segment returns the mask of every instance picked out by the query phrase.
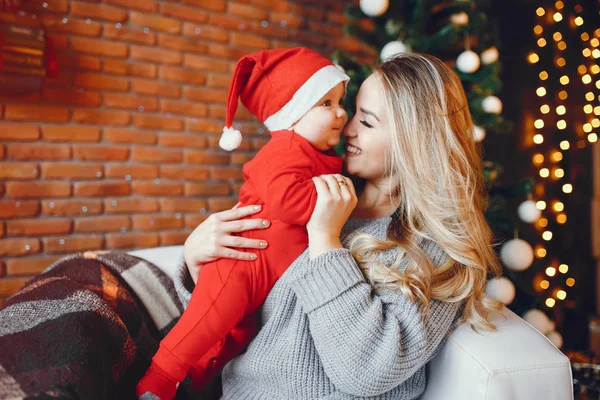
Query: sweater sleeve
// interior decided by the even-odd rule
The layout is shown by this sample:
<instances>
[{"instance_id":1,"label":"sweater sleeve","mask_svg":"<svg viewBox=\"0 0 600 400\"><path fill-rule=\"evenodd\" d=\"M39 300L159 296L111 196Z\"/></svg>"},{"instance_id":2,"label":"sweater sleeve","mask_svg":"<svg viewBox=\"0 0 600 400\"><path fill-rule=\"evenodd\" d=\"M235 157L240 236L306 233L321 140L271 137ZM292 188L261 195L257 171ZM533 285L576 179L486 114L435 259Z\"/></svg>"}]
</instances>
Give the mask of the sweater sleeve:
<instances>
[{"instance_id":1,"label":"sweater sleeve","mask_svg":"<svg viewBox=\"0 0 600 400\"><path fill-rule=\"evenodd\" d=\"M178 265L179 265L175 273L174 278L174 285L178 296L183 306L184 310L186 309L191 299L192 293L195 286L184 259L183 255L182 255Z\"/></svg>"},{"instance_id":2,"label":"sweater sleeve","mask_svg":"<svg viewBox=\"0 0 600 400\"><path fill-rule=\"evenodd\" d=\"M296 225L305 225L308 221L313 212L317 196L316 189L312 181L313 169L313 162L303 153L297 149L292 148L287 150L280 150L272 154L262 162L257 164L247 172L249 178L273 215L284 223Z\"/></svg>"},{"instance_id":3,"label":"sweater sleeve","mask_svg":"<svg viewBox=\"0 0 600 400\"><path fill-rule=\"evenodd\" d=\"M292 286L302 307L308 316L312 338L327 375L340 391L357 396L375 396L391 390L410 377L433 357L454 326L462 305L431 300L429 313L425 313L398 291L386 290L375 291L365 279L348 249L335 249L310 261L306 272L296 280Z\"/></svg>"}]
</instances>

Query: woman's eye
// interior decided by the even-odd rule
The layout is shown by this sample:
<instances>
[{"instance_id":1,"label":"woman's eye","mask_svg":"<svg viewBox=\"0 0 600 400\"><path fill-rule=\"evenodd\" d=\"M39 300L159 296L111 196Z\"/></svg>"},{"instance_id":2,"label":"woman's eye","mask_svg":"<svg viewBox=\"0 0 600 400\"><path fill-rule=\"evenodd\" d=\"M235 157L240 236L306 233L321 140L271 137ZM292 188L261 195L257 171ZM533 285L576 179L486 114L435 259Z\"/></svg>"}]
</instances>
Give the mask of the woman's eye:
<instances>
[{"instance_id":1,"label":"woman's eye","mask_svg":"<svg viewBox=\"0 0 600 400\"><path fill-rule=\"evenodd\" d=\"M360 120L361 125L362 124L368 128L372 128L374 127L365 120Z\"/></svg>"}]
</instances>

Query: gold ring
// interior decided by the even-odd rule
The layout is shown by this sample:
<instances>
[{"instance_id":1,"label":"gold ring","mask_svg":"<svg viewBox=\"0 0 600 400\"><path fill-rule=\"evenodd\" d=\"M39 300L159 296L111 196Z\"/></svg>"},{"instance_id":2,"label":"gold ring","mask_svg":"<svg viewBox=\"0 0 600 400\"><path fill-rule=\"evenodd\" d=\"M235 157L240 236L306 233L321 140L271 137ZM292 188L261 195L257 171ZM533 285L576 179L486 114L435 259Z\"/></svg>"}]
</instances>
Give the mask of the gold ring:
<instances>
[{"instance_id":1,"label":"gold ring","mask_svg":"<svg viewBox=\"0 0 600 400\"><path fill-rule=\"evenodd\" d=\"M342 186L347 186L346 182L342 181L338 181L338 185L341 187Z\"/></svg>"}]
</instances>

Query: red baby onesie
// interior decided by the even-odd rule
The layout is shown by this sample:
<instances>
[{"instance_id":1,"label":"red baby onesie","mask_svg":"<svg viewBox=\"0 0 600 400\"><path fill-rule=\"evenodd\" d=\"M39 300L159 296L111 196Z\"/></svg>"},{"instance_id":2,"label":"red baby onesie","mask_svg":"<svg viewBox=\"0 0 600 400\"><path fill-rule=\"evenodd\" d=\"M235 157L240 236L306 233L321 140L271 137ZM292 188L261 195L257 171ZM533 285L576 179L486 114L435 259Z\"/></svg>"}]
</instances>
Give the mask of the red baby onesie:
<instances>
[{"instance_id":1,"label":"red baby onesie","mask_svg":"<svg viewBox=\"0 0 600 400\"><path fill-rule=\"evenodd\" d=\"M240 236L265 239L269 244L267 248L257 252L257 261L240 261L228 259L222 259L203 265L189 305L176 325L162 341L153 361L170 374L180 383L191 368L190 377L198 383L208 383L213 376L220 373L223 366L242 351L255 335L256 329L254 314L262 304L276 281L309 244L305 226L313 212L317 196L312 177L324 174L341 173L342 160L332 151L325 155L316 149L304 138L290 131L277 131L272 133L272 138L243 169L246 181L241 188L239 198L241 205L259 204L264 206L261 212L248 218L264 218L271 221L271 226L266 230L243 232Z\"/></svg>"}]
</instances>

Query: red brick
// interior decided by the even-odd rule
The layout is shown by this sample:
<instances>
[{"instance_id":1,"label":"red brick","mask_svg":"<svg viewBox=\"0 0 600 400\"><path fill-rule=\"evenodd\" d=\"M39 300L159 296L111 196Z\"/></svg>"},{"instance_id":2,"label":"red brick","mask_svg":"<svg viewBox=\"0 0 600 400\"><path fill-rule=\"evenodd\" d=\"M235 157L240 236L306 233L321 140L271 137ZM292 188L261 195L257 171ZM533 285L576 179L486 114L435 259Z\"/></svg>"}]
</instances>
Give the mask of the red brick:
<instances>
[{"instance_id":1,"label":"red brick","mask_svg":"<svg viewBox=\"0 0 600 400\"><path fill-rule=\"evenodd\" d=\"M0 222L0 238L2 238L6 235L6 231L5 224L4 222ZM0 261L0 277L2 274L2 264Z\"/></svg>"},{"instance_id":2,"label":"red brick","mask_svg":"<svg viewBox=\"0 0 600 400\"><path fill-rule=\"evenodd\" d=\"M52 142L98 142L100 139L100 128L94 127L75 126L57 125L42 125L42 136L44 140Z\"/></svg>"},{"instance_id":3,"label":"red brick","mask_svg":"<svg viewBox=\"0 0 600 400\"><path fill-rule=\"evenodd\" d=\"M51 42L53 46L56 51L62 51L67 49L68 47L68 37L64 35L55 33L52 33L46 32L46 36L47 40Z\"/></svg>"},{"instance_id":4,"label":"red brick","mask_svg":"<svg viewBox=\"0 0 600 400\"><path fill-rule=\"evenodd\" d=\"M164 15L176 18L178 20L185 20L197 22L205 22L208 18L207 13L203 11L196 8L184 6L176 4L165 3L161 3L161 13Z\"/></svg>"},{"instance_id":5,"label":"red brick","mask_svg":"<svg viewBox=\"0 0 600 400\"><path fill-rule=\"evenodd\" d=\"M204 151L195 151L191 150L184 153L184 158L186 163L195 164L218 165L225 165L229 164L230 160L230 155L226 153L220 153Z\"/></svg>"},{"instance_id":6,"label":"red brick","mask_svg":"<svg viewBox=\"0 0 600 400\"><path fill-rule=\"evenodd\" d=\"M217 88L228 89L230 85L231 77L231 75L226 75L210 73L208 76L207 86Z\"/></svg>"},{"instance_id":7,"label":"red brick","mask_svg":"<svg viewBox=\"0 0 600 400\"><path fill-rule=\"evenodd\" d=\"M156 45L156 34L152 32L147 31L147 32L136 29L125 27L124 26L118 27L113 24L104 24L104 38L118 41L131 42L149 45Z\"/></svg>"},{"instance_id":8,"label":"red brick","mask_svg":"<svg viewBox=\"0 0 600 400\"><path fill-rule=\"evenodd\" d=\"M64 238L43 238L43 246L46 253L56 254L63 253L84 252L82 251L98 250L103 248L103 236L69 236Z\"/></svg>"},{"instance_id":9,"label":"red brick","mask_svg":"<svg viewBox=\"0 0 600 400\"><path fill-rule=\"evenodd\" d=\"M196 199L187 199L181 198L173 199L165 198L160 200L160 208L162 212L173 213L184 213L188 212L195 213L201 212L202 209L206 209L207 205L206 200Z\"/></svg>"},{"instance_id":10,"label":"red brick","mask_svg":"<svg viewBox=\"0 0 600 400\"><path fill-rule=\"evenodd\" d=\"M215 26L227 29L229 31L236 31L246 29L253 22L246 19L237 17L233 17L228 15L224 13L212 13L209 17L208 23L212 26Z\"/></svg>"},{"instance_id":11,"label":"red brick","mask_svg":"<svg viewBox=\"0 0 600 400\"><path fill-rule=\"evenodd\" d=\"M40 135L40 128L38 125L15 123L7 123L3 122L0 126L0 141L35 141L39 139Z\"/></svg>"},{"instance_id":12,"label":"red brick","mask_svg":"<svg viewBox=\"0 0 600 400\"><path fill-rule=\"evenodd\" d=\"M156 12L158 9L158 5L156 1L152 0L104 0L104 2L124 7L129 9L129 8L142 11L152 12Z\"/></svg>"},{"instance_id":13,"label":"red brick","mask_svg":"<svg viewBox=\"0 0 600 400\"><path fill-rule=\"evenodd\" d=\"M153 179L158 178L158 166L152 165L130 164L125 164L111 163L106 165L106 178L125 178L128 176L132 179Z\"/></svg>"},{"instance_id":14,"label":"red brick","mask_svg":"<svg viewBox=\"0 0 600 400\"><path fill-rule=\"evenodd\" d=\"M21 289L32 277L26 277L24 278L5 278L0 281L0 297L8 297L13 295Z\"/></svg>"},{"instance_id":15,"label":"red brick","mask_svg":"<svg viewBox=\"0 0 600 400\"><path fill-rule=\"evenodd\" d=\"M4 145L2 144L0 144L0 159L4 159L6 154L6 150Z\"/></svg>"},{"instance_id":16,"label":"red brick","mask_svg":"<svg viewBox=\"0 0 600 400\"><path fill-rule=\"evenodd\" d=\"M158 15L146 14L133 11L135 12L130 12L129 20L130 24L149 29L155 31L159 31L173 33L181 33L182 24L179 20L172 18L168 18Z\"/></svg>"},{"instance_id":17,"label":"red brick","mask_svg":"<svg viewBox=\"0 0 600 400\"><path fill-rule=\"evenodd\" d=\"M116 143L139 144L157 144L157 138L155 133L121 128L104 128L104 139L110 142Z\"/></svg>"},{"instance_id":18,"label":"red brick","mask_svg":"<svg viewBox=\"0 0 600 400\"><path fill-rule=\"evenodd\" d=\"M287 13L286 12L272 11L270 14L270 19L271 23L280 25L284 20L287 28L297 28L304 27L305 23L305 19L295 14Z\"/></svg>"},{"instance_id":19,"label":"red brick","mask_svg":"<svg viewBox=\"0 0 600 400\"><path fill-rule=\"evenodd\" d=\"M40 204L36 201L22 201L0 200L0 218L4 219L13 218L32 217L35 215L37 215L40 210Z\"/></svg>"},{"instance_id":20,"label":"red brick","mask_svg":"<svg viewBox=\"0 0 600 400\"><path fill-rule=\"evenodd\" d=\"M160 232L160 245L163 246L180 245L184 244L187 238L191 232L191 230L187 230L182 232L180 231L172 231Z\"/></svg>"},{"instance_id":21,"label":"red brick","mask_svg":"<svg viewBox=\"0 0 600 400\"><path fill-rule=\"evenodd\" d=\"M231 209L237 204L238 200L234 198L212 198L208 200L209 204L209 210L212 212L219 212L225 210Z\"/></svg>"},{"instance_id":22,"label":"red brick","mask_svg":"<svg viewBox=\"0 0 600 400\"><path fill-rule=\"evenodd\" d=\"M102 74L84 73L74 75L74 85L89 89L98 89L104 91L128 91L129 85L129 80L124 78L117 77L113 77Z\"/></svg>"},{"instance_id":23,"label":"red brick","mask_svg":"<svg viewBox=\"0 0 600 400\"><path fill-rule=\"evenodd\" d=\"M206 82L206 74L183 68L178 68L162 66L159 70L159 76L166 81L173 82L178 82L182 83L191 84L204 85Z\"/></svg>"},{"instance_id":24,"label":"red brick","mask_svg":"<svg viewBox=\"0 0 600 400\"><path fill-rule=\"evenodd\" d=\"M7 144L7 153L8 157L17 160L67 160L71 158L71 149L69 145L45 144Z\"/></svg>"},{"instance_id":25,"label":"red brick","mask_svg":"<svg viewBox=\"0 0 600 400\"><path fill-rule=\"evenodd\" d=\"M266 38L278 39L282 40L286 40L289 36L287 27L279 25L273 24L269 24L268 26L264 26L258 21L253 21L248 28L244 29L253 32L261 37Z\"/></svg>"},{"instance_id":26,"label":"red brick","mask_svg":"<svg viewBox=\"0 0 600 400\"><path fill-rule=\"evenodd\" d=\"M74 34L84 36L97 37L101 35L102 27L99 23L90 21L89 23L82 19L72 18L74 17L66 18L61 16L43 15L42 20L43 25L48 31Z\"/></svg>"},{"instance_id":27,"label":"red brick","mask_svg":"<svg viewBox=\"0 0 600 400\"><path fill-rule=\"evenodd\" d=\"M104 59L104 71L113 74L119 75L134 76L150 78L155 78L157 75L157 69L156 65L145 63L141 63L127 62L122 60L114 59Z\"/></svg>"},{"instance_id":28,"label":"red brick","mask_svg":"<svg viewBox=\"0 0 600 400\"><path fill-rule=\"evenodd\" d=\"M49 2L37 1L29 2L27 9L31 12L32 11L36 11L42 13L46 13L51 12L58 13L63 15L68 12L68 0L54 0Z\"/></svg>"},{"instance_id":29,"label":"red brick","mask_svg":"<svg viewBox=\"0 0 600 400\"><path fill-rule=\"evenodd\" d=\"M295 15L302 16L307 20L324 20L326 17L328 12L332 11L332 6L337 3L333 3L329 4L325 7L306 7L302 5L298 4L288 4L288 10L278 10L281 11L287 11Z\"/></svg>"},{"instance_id":30,"label":"red brick","mask_svg":"<svg viewBox=\"0 0 600 400\"><path fill-rule=\"evenodd\" d=\"M111 108L125 109L136 110L141 112L146 111L158 111L158 99L153 97L140 96L123 94L124 93L103 93L104 101L104 105Z\"/></svg>"},{"instance_id":31,"label":"red brick","mask_svg":"<svg viewBox=\"0 0 600 400\"><path fill-rule=\"evenodd\" d=\"M92 18L95 20L102 20L116 22L125 22L128 15L126 11L120 8L115 7L102 4L95 4L76 1L71 1L71 14L77 16L88 18Z\"/></svg>"},{"instance_id":32,"label":"red brick","mask_svg":"<svg viewBox=\"0 0 600 400\"><path fill-rule=\"evenodd\" d=\"M228 4L228 14L243 18L247 20L255 19L260 21L268 19L269 15L268 11L266 9L252 5L229 1Z\"/></svg>"},{"instance_id":33,"label":"red brick","mask_svg":"<svg viewBox=\"0 0 600 400\"><path fill-rule=\"evenodd\" d=\"M180 166L160 165L160 175L162 178L173 179L182 179L194 181L206 181L209 177L209 172L208 168L203 167L187 166Z\"/></svg>"},{"instance_id":34,"label":"red brick","mask_svg":"<svg viewBox=\"0 0 600 400\"><path fill-rule=\"evenodd\" d=\"M229 181L231 178L235 181L243 181L244 177L241 169L237 168L228 168L212 167L211 170L211 179L217 181Z\"/></svg>"},{"instance_id":35,"label":"red brick","mask_svg":"<svg viewBox=\"0 0 600 400\"><path fill-rule=\"evenodd\" d=\"M20 256L32 254L39 253L41 248L39 240L34 238L20 238L16 239L4 239L0 240L0 256L4 257L9 256Z\"/></svg>"},{"instance_id":36,"label":"red brick","mask_svg":"<svg viewBox=\"0 0 600 400\"><path fill-rule=\"evenodd\" d=\"M229 72L229 62L217 60L213 57L193 55L194 54L184 54L183 64L184 66L200 70L214 72Z\"/></svg>"},{"instance_id":37,"label":"red brick","mask_svg":"<svg viewBox=\"0 0 600 400\"><path fill-rule=\"evenodd\" d=\"M305 43L308 45L319 46L325 46L327 42L327 37L322 36L321 34L303 30L295 29L289 29L289 39L294 40Z\"/></svg>"},{"instance_id":38,"label":"red brick","mask_svg":"<svg viewBox=\"0 0 600 400\"><path fill-rule=\"evenodd\" d=\"M5 114L5 119L12 120L40 121L51 122L65 122L69 120L69 112L68 108L35 105L15 104L10 104L6 106Z\"/></svg>"},{"instance_id":39,"label":"red brick","mask_svg":"<svg viewBox=\"0 0 600 400\"><path fill-rule=\"evenodd\" d=\"M115 232L124 230L130 230L131 226L131 221L129 217L125 216L115 216L101 217L95 216L97 217L83 218L79 218L75 220L74 228L74 232L88 233L97 232Z\"/></svg>"},{"instance_id":40,"label":"red brick","mask_svg":"<svg viewBox=\"0 0 600 400\"><path fill-rule=\"evenodd\" d=\"M209 10L222 12L226 11L226 0L184 0L184 3L192 4L192 5Z\"/></svg>"},{"instance_id":41,"label":"red brick","mask_svg":"<svg viewBox=\"0 0 600 400\"><path fill-rule=\"evenodd\" d=\"M178 218L174 216L154 215L132 215L133 223L133 227L135 230L150 231L154 231L166 229L177 229L183 227L183 218Z\"/></svg>"},{"instance_id":42,"label":"red brick","mask_svg":"<svg viewBox=\"0 0 600 400\"><path fill-rule=\"evenodd\" d=\"M128 195L132 192L128 182L96 182L92 183L82 182L74 183L74 196L91 197L122 196Z\"/></svg>"},{"instance_id":43,"label":"red brick","mask_svg":"<svg viewBox=\"0 0 600 400\"><path fill-rule=\"evenodd\" d=\"M177 98L181 97L181 87L177 85L166 84L149 80L136 79L132 81L132 92L140 94L157 95L167 97Z\"/></svg>"},{"instance_id":44,"label":"red brick","mask_svg":"<svg viewBox=\"0 0 600 400\"><path fill-rule=\"evenodd\" d=\"M0 22L9 23L21 25L32 27L41 27L39 20L31 18L31 16L24 13L23 14L19 13L0 13Z\"/></svg>"},{"instance_id":45,"label":"red brick","mask_svg":"<svg viewBox=\"0 0 600 400\"><path fill-rule=\"evenodd\" d=\"M40 236L62 234L66 234L71 232L72 224L72 220L68 219L30 219L26 220L12 220L7 223L7 231L10 236Z\"/></svg>"},{"instance_id":46,"label":"red brick","mask_svg":"<svg viewBox=\"0 0 600 400\"><path fill-rule=\"evenodd\" d=\"M44 100L54 104L63 104L81 106L99 106L101 103L101 97L100 93L81 89L64 89L47 87L42 90L42 96Z\"/></svg>"},{"instance_id":47,"label":"red brick","mask_svg":"<svg viewBox=\"0 0 600 400\"><path fill-rule=\"evenodd\" d=\"M158 42L161 47L167 48L182 52L189 52L203 54L207 53L207 48L206 44L195 39L181 38L181 37L164 34L160 34Z\"/></svg>"},{"instance_id":48,"label":"red brick","mask_svg":"<svg viewBox=\"0 0 600 400\"><path fill-rule=\"evenodd\" d=\"M160 163L164 162L179 163L182 161L182 152L177 150L164 150L156 148L146 147L140 147L136 148L133 148L131 158L134 161L149 162Z\"/></svg>"},{"instance_id":49,"label":"red brick","mask_svg":"<svg viewBox=\"0 0 600 400\"><path fill-rule=\"evenodd\" d=\"M185 227L194 229L208 218L209 214L197 214L195 215L186 215L185 218Z\"/></svg>"},{"instance_id":50,"label":"red brick","mask_svg":"<svg viewBox=\"0 0 600 400\"><path fill-rule=\"evenodd\" d=\"M59 65L72 68L84 70L97 71L101 70L102 66L102 63L100 58L92 56L86 56L77 54L69 53L57 53L57 58Z\"/></svg>"},{"instance_id":51,"label":"red brick","mask_svg":"<svg viewBox=\"0 0 600 400\"><path fill-rule=\"evenodd\" d=\"M177 196L181 195L183 191L181 183L167 183L145 182L141 181L139 182L133 182L133 193L136 194L150 196Z\"/></svg>"},{"instance_id":52,"label":"red brick","mask_svg":"<svg viewBox=\"0 0 600 400\"><path fill-rule=\"evenodd\" d=\"M133 123L136 127L141 128L161 130L165 130L180 131L184 129L184 121L179 118L160 115L152 115L148 114L138 113L139 114L134 114Z\"/></svg>"},{"instance_id":53,"label":"red brick","mask_svg":"<svg viewBox=\"0 0 600 400\"><path fill-rule=\"evenodd\" d=\"M27 180L34 179L38 178L39 174L38 166L36 164L28 163L0 163L0 179L4 179Z\"/></svg>"},{"instance_id":54,"label":"red brick","mask_svg":"<svg viewBox=\"0 0 600 400\"><path fill-rule=\"evenodd\" d=\"M231 165L242 165L250 161L254 156L254 154L249 154L237 152L231 154Z\"/></svg>"},{"instance_id":55,"label":"red brick","mask_svg":"<svg viewBox=\"0 0 600 400\"><path fill-rule=\"evenodd\" d=\"M220 183L191 183L185 182L184 192L185 196L215 196L230 195L231 190L228 184Z\"/></svg>"},{"instance_id":56,"label":"red brick","mask_svg":"<svg viewBox=\"0 0 600 400\"><path fill-rule=\"evenodd\" d=\"M104 201L105 209L107 214L126 214L146 212L155 212L159 210L158 202L154 199L144 198L126 198L122 199L105 199Z\"/></svg>"},{"instance_id":57,"label":"red brick","mask_svg":"<svg viewBox=\"0 0 600 400\"><path fill-rule=\"evenodd\" d=\"M74 37L70 37L71 48L77 52L110 57L123 58L127 57L129 50L128 45L111 41L99 40Z\"/></svg>"},{"instance_id":58,"label":"red brick","mask_svg":"<svg viewBox=\"0 0 600 400\"><path fill-rule=\"evenodd\" d=\"M44 179L79 179L83 180L88 179L99 179L103 177L103 166L100 164L85 164L63 163L44 163L42 166L42 174Z\"/></svg>"},{"instance_id":59,"label":"red brick","mask_svg":"<svg viewBox=\"0 0 600 400\"><path fill-rule=\"evenodd\" d=\"M121 146L104 146L94 145L90 146L84 145L74 145L73 154L74 159L92 161L123 161L128 159L129 153L129 148Z\"/></svg>"},{"instance_id":60,"label":"red brick","mask_svg":"<svg viewBox=\"0 0 600 400\"><path fill-rule=\"evenodd\" d=\"M229 59L235 61L245 56L249 51L244 48L234 47L230 45L225 45L213 43L208 43L208 55L216 57Z\"/></svg>"},{"instance_id":61,"label":"red brick","mask_svg":"<svg viewBox=\"0 0 600 400\"><path fill-rule=\"evenodd\" d=\"M185 87L183 93L185 97L195 101L209 103L219 103L226 104L228 96L228 91L205 88Z\"/></svg>"},{"instance_id":62,"label":"red brick","mask_svg":"<svg viewBox=\"0 0 600 400\"><path fill-rule=\"evenodd\" d=\"M65 69L59 69L58 75L54 77L46 77L43 82L43 86L49 88L61 88L59 89L70 88L72 85L72 80L73 72Z\"/></svg>"},{"instance_id":63,"label":"red brick","mask_svg":"<svg viewBox=\"0 0 600 400\"><path fill-rule=\"evenodd\" d=\"M6 185L6 192L9 197L18 198L60 198L69 197L71 194L71 184L66 182L49 181L51 182L8 182Z\"/></svg>"},{"instance_id":64,"label":"red brick","mask_svg":"<svg viewBox=\"0 0 600 400\"><path fill-rule=\"evenodd\" d=\"M164 99L160 99L160 112L168 112L174 114L180 114L197 117L203 117L207 115L207 106L203 104L199 103L194 103L187 101L173 101Z\"/></svg>"},{"instance_id":65,"label":"red brick","mask_svg":"<svg viewBox=\"0 0 600 400\"><path fill-rule=\"evenodd\" d=\"M78 108L73 110L73 121L80 123L87 124L110 125L124 126L130 124L130 115L128 112L118 111L114 111Z\"/></svg>"},{"instance_id":66,"label":"red brick","mask_svg":"<svg viewBox=\"0 0 600 400\"><path fill-rule=\"evenodd\" d=\"M40 273L53 263L58 260L61 256L55 256L51 257L43 257L21 258L11 259L6 262L6 271L9 276L31 275L36 275Z\"/></svg>"},{"instance_id":67,"label":"red brick","mask_svg":"<svg viewBox=\"0 0 600 400\"><path fill-rule=\"evenodd\" d=\"M82 200L70 199L68 200L51 200L53 201L46 200L42 201L42 214L46 215L61 216L70 216L93 215L101 214L103 209L102 204L99 200Z\"/></svg>"},{"instance_id":68,"label":"red brick","mask_svg":"<svg viewBox=\"0 0 600 400\"><path fill-rule=\"evenodd\" d=\"M224 121L220 123L212 120L206 119L200 119L194 118L187 120L187 130L195 132L206 133L217 133L220 135L222 132L224 124Z\"/></svg>"},{"instance_id":69,"label":"red brick","mask_svg":"<svg viewBox=\"0 0 600 400\"><path fill-rule=\"evenodd\" d=\"M131 48L131 55L132 59L140 61L145 61L154 63L165 64L178 65L182 63L182 56L180 52L151 47L147 47L132 45Z\"/></svg>"},{"instance_id":70,"label":"red brick","mask_svg":"<svg viewBox=\"0 0 600 400\"><path fill-rule=\"evenodd\" d=\"M159 140L159 145L165 147L178 147L187 148L191 147L196 148L206 148L207 142L206 138L196 135L187 134L165 133L161 133Z\"/></svg>"},{"instance_id":71,"label":"red brick","mask_svg":"<svg viewBox=\"0 0 600 400\"><path fill-rule=\"evenodd\" d=\"M106 248L111 249L138 249L155 247L159 245L159 237L157 233L127 233L123 234L110 234L106 235Z\"/></svg>"},{"instance_id":72,"label":"red brick","mask_svg":"<svg viewBox=\"0 0 600 400\"><path fill-rule=\"evenodd\" d=\"M341 27L339 26L332 25L326 22L308 21L308 27L310 31L314 33L319 34L324 37L337 37L341 32Z\"/></svg>"},{"instance_id":73,"label":"red brick","mask_svg":"<svg viewBox=\"0 0 600 400\"><path fill-rule=\"evenodd\" d=\"M229 41L229 32L225 29L213 26L207 25L201 25L190 23L184 23L183 31L184 35L196 39L214 41L225 43Z\"/></svg>"}]
</instances>

